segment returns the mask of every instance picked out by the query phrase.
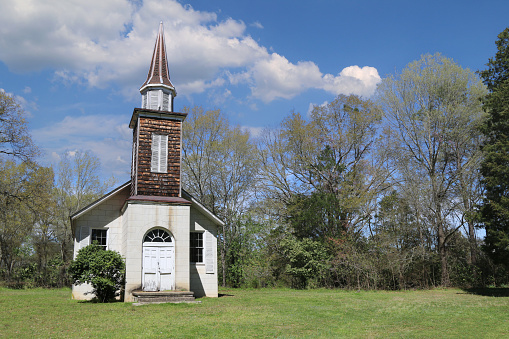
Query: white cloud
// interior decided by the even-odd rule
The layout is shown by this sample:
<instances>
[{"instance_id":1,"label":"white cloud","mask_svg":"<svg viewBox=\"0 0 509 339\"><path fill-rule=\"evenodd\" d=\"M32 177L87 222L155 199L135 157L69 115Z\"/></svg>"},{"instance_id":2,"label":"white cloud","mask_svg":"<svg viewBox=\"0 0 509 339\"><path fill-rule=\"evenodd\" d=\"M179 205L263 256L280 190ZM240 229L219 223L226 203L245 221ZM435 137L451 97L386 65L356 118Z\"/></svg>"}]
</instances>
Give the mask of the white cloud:
<instances>
[{"instance_id":1,"label":"white cloud","mask_svg":"<svg viewBox=\"0 0 509 339\"><path fill-rule=\"evenodd\" d=\"M264 129L263 127L244 126L241 126L241 130L242 129L249 132L251 137L256 137L260 136Z\"/></svg>"},{"instance_id":2,"label":"white cloud","mask_svg":"<svg viewBox=\"0 0 509 339\"><path fill-rule=\"evenodd\" d=\"M101 88L115 84L121 93L135 101L140 100L137 90L146 76L159 21L164 21L171 76L179 94L187 96L210 89L224 88L230 85L249 86L253 98L268 102L278 99L290 99L310 88L322 89L335 95L340 93L370 95L380 80L377 70L371 67L350 66L343 69L338 75L322 74L316 64L311 61L291 62L284 56L269 51L254 40L246 31L246 25L243 21L230 18L220 21L215 13L196 10L175 0L146 0L142 2L130 0L49 0L43 1L25 0L3 2L0 14L0 58L12 71L27 72L50 68L55 71L55 78L67 84L79 84ZM250 27L263 28L260 22L254 22Z\"/></svg>"},{"instance_id":3,"label":"white cloud","mask_svg":"<svg viewBox=\"0 0 509 339\"><path fill-rule=\"evenodd\" d=\"M324 82L321 88L336 95L341 94L355 94L363 96L370 96L374 93L376 86L381 80L381 79L376 68L367 66L363 67L355 66L345 67L337 76L335 76L328 74L323 77Z\"/></svg>"},{"instance_id":4,"label":"white cloud","mask_svg":"<svg viewBox=\"0 0 509 339\"><path fill-rule=\"evenodd\" d=\"M354 94L362 96L370 96L374 93L376 86L381 80L377 70L375 68L367 66L363 67L355 66L350 66L345 68L336 76L329 74L322 75L317 65L309 61L304 62L302 61L295 64L289 62L286 58L275 53L273 53L270 58L259 61L252 67L248 73L240 74L230 76L232 83L237 83L243 81L247 82L251 81L252 95L262 101L269 102L279 98L286 99L291 99L308 89L313 88L324 90L334 95L343 94Z\"/></svg>"},{"instance_id":5,"label":"white cloud","mask_svg":"<svg viewBox=\"0 0 509 339\"><path fill-rule=\"evenodd\" d=\"M122 180L127 180L130 169L131 148L132 142L132 131L125 122L128 117L121 115L89 115L85 116L73 117L67 116L61 121L51 126L33 130L32 135L37 144L47 152L46 162L51 163L55 163L61 158L58 156L64 152L74 152L77 150L90 150L99 158L104 173L113 173Z\"/></svg>"},{"instance_id":6,"label":"white cloud","mask_svg":"<svg viewBox=\"0 0 509 339\"><path fill-rule=\"evenodd\" d=\"M263 29L265 27L258 21L254 22L249 26L251 26L259 29Z\"/></svg>"},{"instance_id":7,"label":"white cloud","mask_svg":"<svg viewBox=\"0 0 509 339\"><path fill-rule=\"evenodd\" d=\"M321 79L321 73L316 65L312 62L299 62L296 64L291 63L283 56L273 53L269 58L256 62L250 71L255 85L251 87L253 96L267 102L273 101L278 98L290 99L308 88L317 86Z\"/></svg>"}]
</instances>

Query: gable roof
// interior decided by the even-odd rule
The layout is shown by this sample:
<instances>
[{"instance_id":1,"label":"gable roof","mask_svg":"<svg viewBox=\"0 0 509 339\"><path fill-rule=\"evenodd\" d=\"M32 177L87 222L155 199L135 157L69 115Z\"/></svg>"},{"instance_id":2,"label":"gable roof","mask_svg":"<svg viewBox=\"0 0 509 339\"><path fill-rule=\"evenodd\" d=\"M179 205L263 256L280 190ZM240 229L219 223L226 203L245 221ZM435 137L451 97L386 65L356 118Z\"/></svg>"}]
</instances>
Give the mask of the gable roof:
<instances>
[{"instance_id":1,"label":"gable roof","mask_svg":"<svg viewBox=\"0 0 509 339\"><path fill-rule=\"evenodd\" d=\"M143 197L139 196L139 198L134 197L130 197L125 201L129 200L134 201L138 200L143 201L165 202L178 203L191 203L191 205L197 209L213 222L215 224L220 226L224 226L224 222L202 204L190 194L183 189L182 190L183 198L177 198L157 199L153 197ZM120 192L125 189L130 188L131 184L131 181L129 181L118 187L75 213L70 217L72 227L74 221L89 211L93 209Z\"/></svg>"},{"instance_id":2,"label":"gable roof","mask_svg":"<svg viewBox=\"0 0 509 339\"><path fill-rule=\"evenodd\" d=\"M220 219L213 213L197 200L190 194L186 191L183 189L181 189L182 193L183 196L187 196L185 198L191 201L193 206L195 207L204 214L210 219L217 225L222 226L224 226L225 223Z\"/></svg>"},{"instance_id":3,"label":"gable roof","mask_svg":"<svg viewBox=\"0 0 509 339\"><path fill-rule=\"evenodd\" d=\"M114 189L100 198L81 209L70 216L71 222L94 208L102 203L120 192L128 187L130 187L131 181L129 181Z\"/></svg>"}]
</instances>

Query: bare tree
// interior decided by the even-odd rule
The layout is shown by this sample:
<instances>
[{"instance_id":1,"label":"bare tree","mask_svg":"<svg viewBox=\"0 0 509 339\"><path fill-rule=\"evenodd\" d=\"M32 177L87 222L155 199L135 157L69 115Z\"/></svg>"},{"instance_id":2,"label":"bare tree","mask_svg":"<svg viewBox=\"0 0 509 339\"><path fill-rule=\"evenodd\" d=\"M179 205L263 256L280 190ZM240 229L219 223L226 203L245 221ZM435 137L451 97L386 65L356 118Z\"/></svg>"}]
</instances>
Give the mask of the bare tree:
<instances>
[{"instance_id":1,"label":"bare tree","mask_svg":"<svg viewBox=\"0 0 509 339\"><path fill-rule=\"evenodd\" d=\"M99 177L100 164L99 159L90 152L78 150L79 151L68 151L62 154L56 173L57 178L54 193L54 197L56 201L55 224L55 236L60 246L61 258L64 263L71 259L72 247L72 232L70 222L70 216L102 196L116 182L113 177L108 180L104 181Z\"/></svg>"}]
</instances>

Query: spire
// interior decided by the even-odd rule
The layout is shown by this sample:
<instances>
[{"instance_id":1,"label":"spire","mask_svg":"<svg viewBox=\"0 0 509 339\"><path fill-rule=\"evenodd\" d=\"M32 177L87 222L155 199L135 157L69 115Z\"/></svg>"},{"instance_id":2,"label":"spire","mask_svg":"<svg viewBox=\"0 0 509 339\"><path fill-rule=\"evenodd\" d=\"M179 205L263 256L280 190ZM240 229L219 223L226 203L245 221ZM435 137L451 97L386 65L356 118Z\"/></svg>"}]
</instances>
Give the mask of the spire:
<instances>
[{"instance_id":1,"label":"spire","mask_svg":"<svg viewBox=\"0 0 509 339\"><path fill-rule=\"evenodd\" d=\"M167 55L164 37L163 23L161 21L160 25L147 78L140 89L142 96L142 108L154 109L158 110L171 111L173 110L173 99L176 95L175 89L170 80Z\"/></svg>"}]
</instances>

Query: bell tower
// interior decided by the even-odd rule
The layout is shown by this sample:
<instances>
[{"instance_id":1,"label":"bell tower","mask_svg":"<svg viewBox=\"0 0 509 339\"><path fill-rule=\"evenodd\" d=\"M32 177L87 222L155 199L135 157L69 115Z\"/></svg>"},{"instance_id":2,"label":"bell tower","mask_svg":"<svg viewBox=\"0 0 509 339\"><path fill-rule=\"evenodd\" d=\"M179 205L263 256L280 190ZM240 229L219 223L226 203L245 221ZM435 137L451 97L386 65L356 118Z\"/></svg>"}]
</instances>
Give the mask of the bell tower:
<instances>
[{"instance_id":1,"label":"bell tower","mask_svg":"<svg viewBox=\"0 0 509 339\"><path fill-rule=\"evenodd\" d=\"M173 111L173 100L176 96L176 91L170 80L167 57L164 36L163 22L160 22L159 30L155 45L151 63L147 78L140 89L140 93L142 94L142 108L149 109L167 111Z\"/></svg>"},{"instance_id":2,"label":"bell tower","mask_svg":"<svg viewBox=\"0 0 509 339\"><path fill-rule=\"evenodd\" d=\"M131 178L131 196L146 197L168 197L172 198L181 197L181 146L182 124L187 114L183 113L173 112L173 101L176 95L176 91L170 80L163 26L161 21L147 78L139 90L142 96L142 108L135 108L129 126L133 131L133 144Z\"/></svg>"}]
</instances>

